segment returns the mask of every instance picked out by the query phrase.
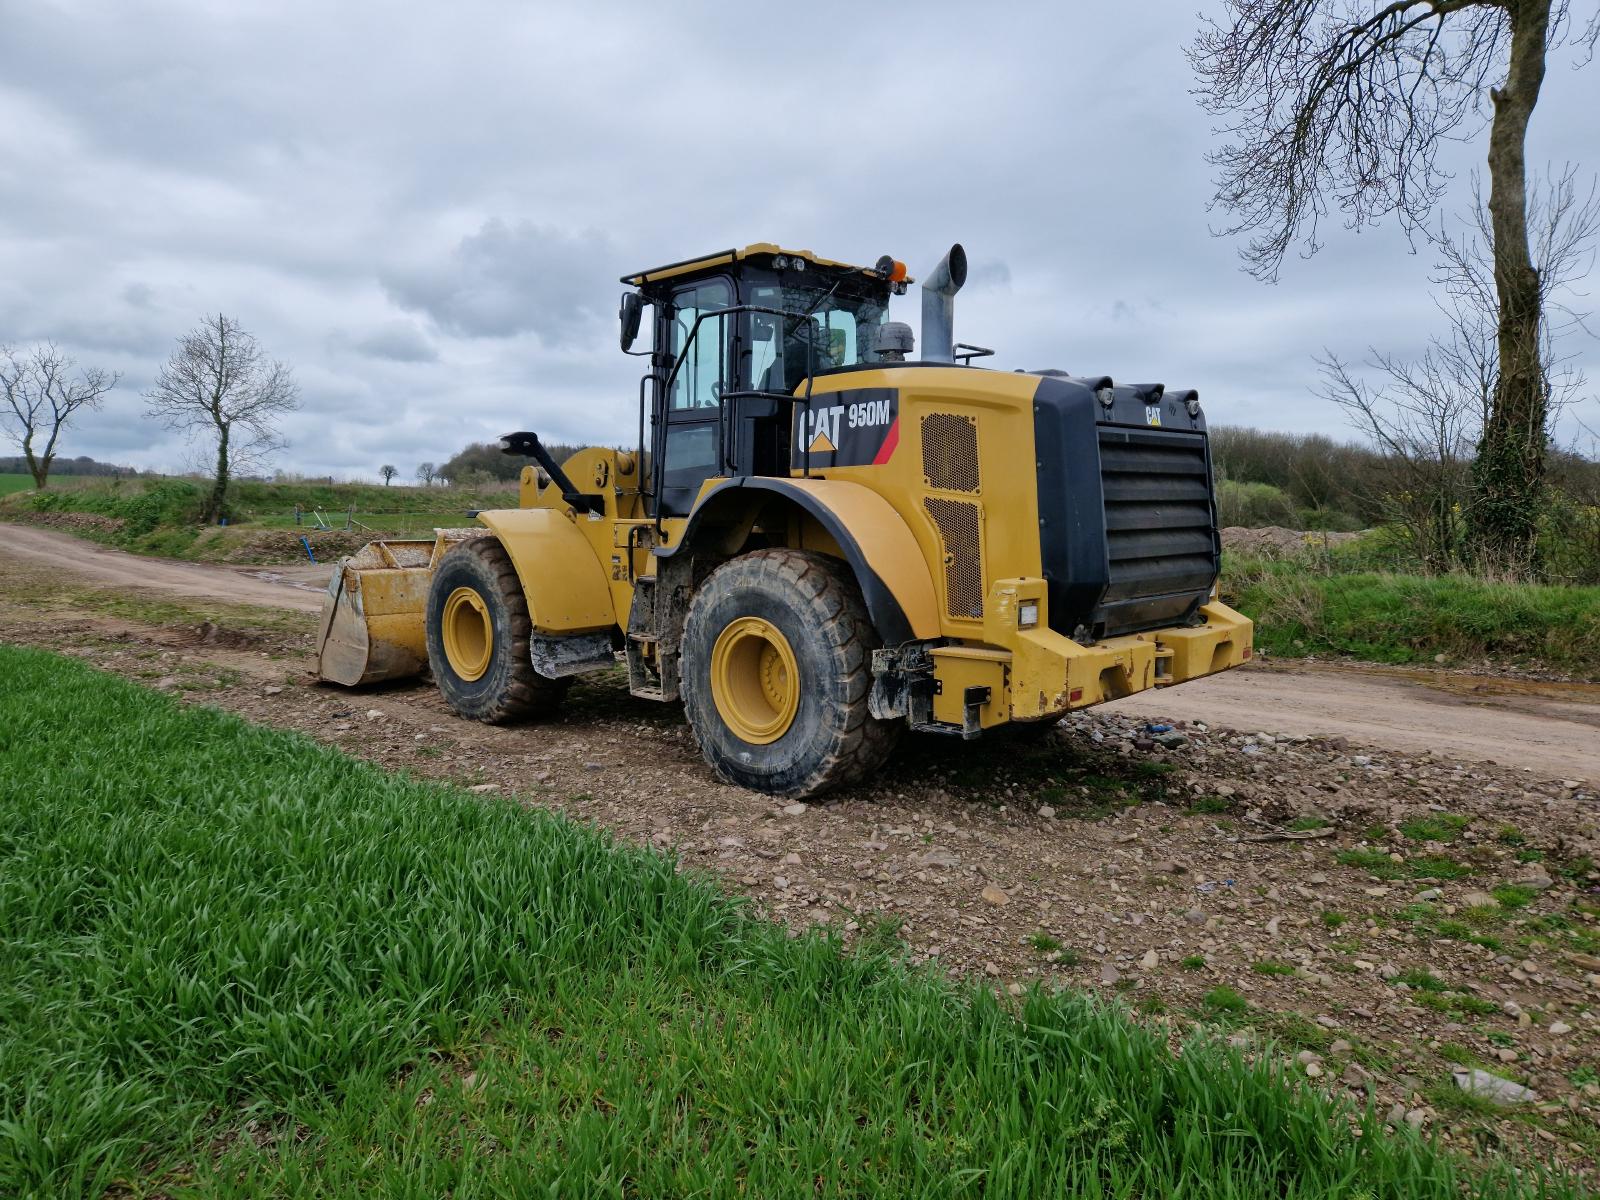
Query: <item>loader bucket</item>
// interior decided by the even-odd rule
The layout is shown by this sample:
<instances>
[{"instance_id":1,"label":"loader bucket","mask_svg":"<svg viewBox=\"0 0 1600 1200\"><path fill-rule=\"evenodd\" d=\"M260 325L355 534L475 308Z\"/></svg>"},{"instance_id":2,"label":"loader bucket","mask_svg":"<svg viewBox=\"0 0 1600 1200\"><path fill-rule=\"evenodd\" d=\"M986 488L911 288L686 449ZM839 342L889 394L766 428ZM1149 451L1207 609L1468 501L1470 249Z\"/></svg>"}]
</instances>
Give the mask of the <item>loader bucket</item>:
<instances>
[{"instance_id":1,"label":"loader bucket","mask_svg":"<svg viewBox=\"0 0 1600 1200\"><path fill-rule=\"evenodd\" d=\"M458 541L485 534L483 529L437 530L434 540L376 540L340 562L331 579L323 606L318 641L319 677L326 681L355 686L420 674L428 664L425 617L432 572L440 556Z\"/></svg>"}]
</instances>

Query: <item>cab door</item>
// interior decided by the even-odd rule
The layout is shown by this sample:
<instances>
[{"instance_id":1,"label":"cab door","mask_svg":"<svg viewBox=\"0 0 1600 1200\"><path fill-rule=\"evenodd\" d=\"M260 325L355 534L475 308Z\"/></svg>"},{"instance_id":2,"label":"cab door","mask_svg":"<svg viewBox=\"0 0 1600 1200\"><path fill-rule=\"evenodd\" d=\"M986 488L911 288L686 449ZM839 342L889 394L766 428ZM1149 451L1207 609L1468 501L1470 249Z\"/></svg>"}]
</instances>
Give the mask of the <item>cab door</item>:
<instances>
[{"instance_id":1,"label":"cab door","mask_svg":"<svg viewBox=\"0 0 1600 1200\"><path fill-rule=\"evenodd\" d=\"M718 277L696 281L673 292L665 321L669 361L675 364L687 345L687 355L668 388L657 417L654 445L663 462L658 509L659 517L686 517L705 480L718 474L723 447L723 392L732 388L725 376L731 357L732 317L707 317L695 332L696 321L703 313L726 309L735 304L732 281Z\"/></svg>"}]
</instances>

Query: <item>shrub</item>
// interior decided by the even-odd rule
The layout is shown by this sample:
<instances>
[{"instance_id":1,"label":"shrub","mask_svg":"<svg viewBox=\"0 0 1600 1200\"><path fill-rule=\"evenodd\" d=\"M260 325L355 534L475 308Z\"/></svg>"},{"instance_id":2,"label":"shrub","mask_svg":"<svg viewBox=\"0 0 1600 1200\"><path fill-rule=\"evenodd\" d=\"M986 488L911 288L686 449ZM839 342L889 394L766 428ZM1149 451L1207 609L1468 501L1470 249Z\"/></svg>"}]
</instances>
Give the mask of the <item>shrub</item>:
<instances>
[{"instance_id":1,"label":"shrub","mask_svg":"<svg viewBox=\"0 0 1600 1200\"><path fill-rule=\"evenodd\" d=\"M1273 485L1256 482L1242 482L1225 478L1217 481L1218 522L1221 527L1239 526L1250 527L1276 526L1295 527L1298 523L1298 514L1290 497Z\"/></svg>"}]
</instances>

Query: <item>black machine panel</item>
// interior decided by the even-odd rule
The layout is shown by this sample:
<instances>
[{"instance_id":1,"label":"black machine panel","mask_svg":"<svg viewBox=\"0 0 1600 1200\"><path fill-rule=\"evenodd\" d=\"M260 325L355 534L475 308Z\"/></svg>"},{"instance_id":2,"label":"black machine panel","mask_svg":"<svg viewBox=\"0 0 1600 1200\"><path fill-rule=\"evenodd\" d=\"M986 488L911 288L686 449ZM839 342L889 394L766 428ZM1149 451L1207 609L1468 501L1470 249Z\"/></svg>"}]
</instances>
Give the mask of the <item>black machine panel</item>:
<instances>
[{"instance_id":1,"label":"black machine panel","mask_svg":"<svg viewBox=\"0 0 1600 1200\"><path fill-rule=\"evenodd\" d=\"M1098 638L1188 622L1207 599L1220 567L1208 443L1193 392L1167 392L1159 385L1114 386L1109 378L1080 378L1051 373L1042 378L1034 400L1043 568L1049 591L1049 624L1067 636Z\"/></svg>"}]
</instances>

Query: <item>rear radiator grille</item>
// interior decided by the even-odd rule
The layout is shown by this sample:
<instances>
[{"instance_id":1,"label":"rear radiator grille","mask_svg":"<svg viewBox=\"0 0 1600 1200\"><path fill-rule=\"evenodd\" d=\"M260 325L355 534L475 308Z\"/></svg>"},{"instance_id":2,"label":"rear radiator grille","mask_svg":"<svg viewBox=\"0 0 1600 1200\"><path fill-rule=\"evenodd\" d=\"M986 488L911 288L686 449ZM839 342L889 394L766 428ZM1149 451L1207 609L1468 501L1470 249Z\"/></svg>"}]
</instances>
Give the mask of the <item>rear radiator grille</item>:
<instances>
[{"instance_id":1,"label":"rear radiator grille","mask_svg":"<svg viewBox=\"0 0 1600 1200\"><path fill-rule=\"evenodd\" d=\"M978 504L965 501L926 496L923 504L937 527L943 541L948 613L952 618L982 619L984 598L980 511Z\"/></svg>"},{"instance_id":2,"label":"rear radiator grille","mask_svg":"<svg viewBox=\"0 0 1600 1200\"><path fill-rule=\"evenodd\" d=\"M1213 516L1204 436L1174 431L1123 427L1100 427L1099 436L1110 584L1105 596L1106 602L1208 589L1216 569Z\"/></svg>"},{"instance_id":3,"label":"rear radiator grille","mask_svg":"<svg viewBox=\"0 0 1600 1200\"><path fill-rule=\"evenodd\" d=\"M976 422L974 418L952 413L934 412L923 415L920 427L924 478L928 487L944 490L977 493L980 488Z\"/></svg>"}]
</instances>

